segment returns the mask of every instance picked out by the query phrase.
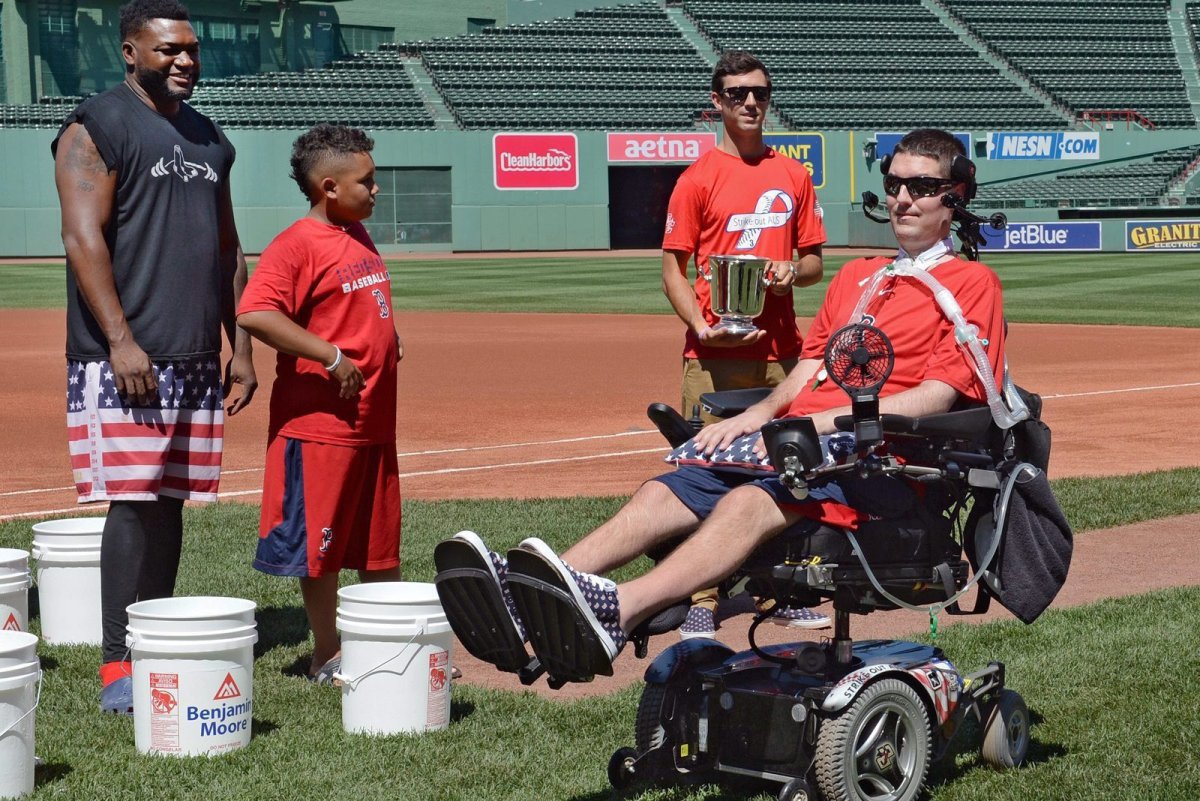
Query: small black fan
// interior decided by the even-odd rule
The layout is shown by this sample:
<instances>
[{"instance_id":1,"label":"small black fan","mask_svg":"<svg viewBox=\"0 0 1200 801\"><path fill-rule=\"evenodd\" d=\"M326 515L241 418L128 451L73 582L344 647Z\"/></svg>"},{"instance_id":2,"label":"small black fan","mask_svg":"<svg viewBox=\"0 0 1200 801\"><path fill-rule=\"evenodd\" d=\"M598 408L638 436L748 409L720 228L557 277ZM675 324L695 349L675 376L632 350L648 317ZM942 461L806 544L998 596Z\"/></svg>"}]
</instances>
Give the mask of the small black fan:
<instances>
[{"instance_id":1,"label":"small black fan","mask_svg":"<svg viewBox=\"0 0 1200 801\"><path fill-rule=\"evenodd\" d=\"M885 383L894 365L894 350L888 338L882 330L867 324L858 323L842 327L831 336L826 348L824 363L829 378L851 397L856 440L861 448L882 441L882 425L879 415L878 393Z\"/></svg>"}]
</instances>

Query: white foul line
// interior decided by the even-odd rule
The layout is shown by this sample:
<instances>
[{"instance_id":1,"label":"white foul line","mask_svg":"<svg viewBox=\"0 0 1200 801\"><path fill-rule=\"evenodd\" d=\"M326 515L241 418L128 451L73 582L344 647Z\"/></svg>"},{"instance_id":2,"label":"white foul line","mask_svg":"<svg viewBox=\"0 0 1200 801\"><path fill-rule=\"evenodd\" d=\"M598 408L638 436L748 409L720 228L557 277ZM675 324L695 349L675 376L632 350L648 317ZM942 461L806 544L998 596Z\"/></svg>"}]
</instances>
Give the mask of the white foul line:
<instances>
[{"instance_id":1,"label":"white foul line","mask_svg":"<svg viewBox=\"0 0 1200 801\"><path fill-rule=\"evenodd\" d=\"M400 479L427 476L483 471L510 468L583 461L655 453L663 453L664 447L638 450L613 452L593 455L546 459L523 462L517 462L411 472L399 474ZM45 510L8 515L0 515L0 522L24 518L66 513L88 509L100 509L100 505L80 506L61 509ZM218 494L218 498L230 498L261 494L261 489L224 492Z\"/></svg>"},{"instance_id":2,"label":"white foul line","mask_svg":"<svg viewBox=\"0 0 1200 801\"><path fill-rule=\"evenodd\" d=\"M1082 397L1150 391L1168 389L1174 389L1194 387L1200 386L1200 382L1191 382L1179 384L1151 386L1104 390L1074 393L1042 395L1043 400Z\"/></svg>"},{"instance_id":3,"label":"white foul line","mask_svg":"<svg viewBox=\"0 0 1200 801\"><path fill-rule=\"evenodd\" d=\"M452 468L445 468L434 470L403 473L399 474L400 479L425 476L441 475L492 470L519 467L527 467L539 465L554 464L654 453L663 453L664 448L654 448L639 450L615 452L583 456L567 457L520 462ZM223 493L219 493L219 498L234 497L257 494L261 494L261 489Z\"/></svg>"},{"instance_id":4,"label":"white foul line","mask_svg":"<svg viewBox=\"0 0 1200 801\"><path fill-rule=\"evenodd\" d=\"M655 431L633 431L600 435L526 442L397 453L399 458L505 449L611 439L619 437L640 436L659 433ZM467 467L405 473L400 474L401 478L530 466L660 452L660 448L595 455ZM1045 395L1041 396L1043 400L1063 399L1153 391L1200 387L1200 382L1185 383ZM64 508L0 516L0 522L10 520L79 511L85 507ZM0 492L0 497L64 491L75 488L71 486ZM218 493L221 498L260 494L262 490L247 490L238 492ZM261 472L263 468L246 468L223 471L223 475Z\"/></svg>"},{"instance_id":5,"label":"white foul line","mask_svg":"<svg viewBox=\"0 0 1200 801\"><path fill-rule=\"evenodd\" d=\"M547 445L555 445L633 436L658 435L658 431L632 431L618 433L516 443L507 443L456 448L429 450L413 452L397 452L397 458L420 457L455 453L476 452ZM67 486L0 492L0 497L56 492L74 489L74 485ZM262 466L253 468L231 469L222 470L222 476L263 472ZM414 473L408 475L423 475L423 473Z\"/></svg>"}]
</instances>

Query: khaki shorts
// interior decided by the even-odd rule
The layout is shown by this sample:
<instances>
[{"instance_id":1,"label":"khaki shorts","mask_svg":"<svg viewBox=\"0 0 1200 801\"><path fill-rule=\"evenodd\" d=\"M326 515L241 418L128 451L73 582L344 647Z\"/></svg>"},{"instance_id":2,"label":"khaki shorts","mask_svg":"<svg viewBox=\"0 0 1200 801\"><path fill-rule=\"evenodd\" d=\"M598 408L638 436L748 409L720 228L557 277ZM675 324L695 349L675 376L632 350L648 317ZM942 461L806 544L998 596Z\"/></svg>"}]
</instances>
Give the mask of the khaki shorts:
<instances>
[{"instance_id":1,"label":"khaki shorts","mask_svg":"<svg viewBox=\"0 0 1200 801\"><path fill-rule=\"evenodd\" d=\"M776 362L730 359L683 359L682 399L681 413L686 419L691 419L694 407L699 406L701 394L709 392L760 387L773 387L779 384L798 362L797 357ZM701 410L700 415L705 424L713 422L718 419Z\"/></svg>"}]
</instances>

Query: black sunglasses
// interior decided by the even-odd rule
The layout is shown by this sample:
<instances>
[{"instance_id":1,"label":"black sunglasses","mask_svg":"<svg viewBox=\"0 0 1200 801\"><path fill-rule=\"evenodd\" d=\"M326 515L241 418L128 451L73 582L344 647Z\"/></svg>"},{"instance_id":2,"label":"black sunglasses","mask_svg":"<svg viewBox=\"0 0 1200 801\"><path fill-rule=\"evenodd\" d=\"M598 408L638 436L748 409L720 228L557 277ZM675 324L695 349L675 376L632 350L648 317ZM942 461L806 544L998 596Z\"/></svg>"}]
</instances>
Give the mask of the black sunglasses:
<instances>
[{"instance_id":1,"label":"black sunglasses","mask_svg":"<svg viewBox=\"0 0 1200 801\"><path fill-rule=\"evenodd\" d=\"M905 187L912 198L922 198L931 197L959 182L950 179L925 176L918 176L903 178L889 174L883 178L883 186L886 194L893 197L898 196L901 187Z\"/></svg>"},{"instance_id":2,"label":"black sunglasses","mask_svg":"<svg viewBox=\"0 0 1200 801\"><path fill-rule=\"evenodd\" d=\"M770 86L735 86L725 88L719 93L732 102L736 104L744 103L748 95L752 93L757 102L765 102L769 100L772 91Z\"/></svg>"}]
</instances>

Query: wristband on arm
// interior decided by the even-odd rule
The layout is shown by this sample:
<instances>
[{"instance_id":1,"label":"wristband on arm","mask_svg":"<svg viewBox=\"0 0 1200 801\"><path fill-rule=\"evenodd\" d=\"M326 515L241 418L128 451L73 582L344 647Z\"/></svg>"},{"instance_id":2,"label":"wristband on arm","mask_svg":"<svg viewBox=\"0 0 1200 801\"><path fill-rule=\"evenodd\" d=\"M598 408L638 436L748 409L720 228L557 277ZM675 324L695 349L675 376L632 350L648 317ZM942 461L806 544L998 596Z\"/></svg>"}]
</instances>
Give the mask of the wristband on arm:
<instances>
[{"instance_id":1,"label":"wristband on arm","mask_svg":"<svg viewBox=\"0 0 1200 801\"><path fill-rule=\"evenodd\" d=\"M331 373L335 371L340 365L343 359L343 354L340 348L335 344L336 355L333 361L329 365L325 365L324 368Z\"/></svg>"}]
</instances>

